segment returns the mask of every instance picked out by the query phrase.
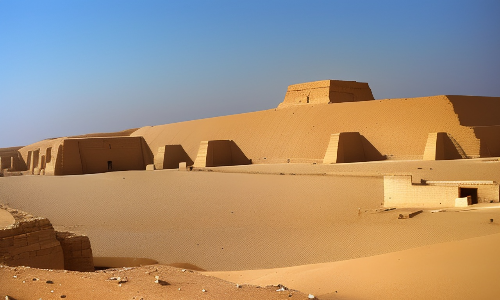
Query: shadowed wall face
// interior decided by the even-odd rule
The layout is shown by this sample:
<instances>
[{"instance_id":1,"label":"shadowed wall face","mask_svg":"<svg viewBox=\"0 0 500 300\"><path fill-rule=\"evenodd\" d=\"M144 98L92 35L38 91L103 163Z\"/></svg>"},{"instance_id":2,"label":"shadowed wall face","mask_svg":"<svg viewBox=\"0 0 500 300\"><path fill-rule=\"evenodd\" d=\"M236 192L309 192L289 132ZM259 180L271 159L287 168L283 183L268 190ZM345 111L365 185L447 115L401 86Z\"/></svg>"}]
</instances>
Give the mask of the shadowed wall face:
<instances>
[{"instance_id":1,"label":"shadowed wall face","mask_svg":"<svg viewBox=\"0 0 500 300\"><path fill-rule=\"evenodd\" d=\"M155 157L155 169L176 169L179 167L179 163L184 162L188 165L192 165L194 163L191 159L187 154L181 145L166 145L158 148L158 151Z\"/></svg>"},{"instance_id":2,"label":"shadowed wall face","mask_svg":"<svg viewBox=\"0 0 500 300\"><path fill-rule=\"evenodd\" d=\"M332 134L323 160L323 164L360 162L382 160L386 158L363 136L358 133L360 132L341 132L343 133Z\"/></svg>"},{"instance_id":3,"label":"shadowed wall face","mask_svg":"<svg viewBox=\"0 0 500 300\"><path fill-rule=\"evenodd\" d=\"M423 160L445 160L466 158L464 152L462 155L457 147L460 145L455 145L451 137L445 132L439 132L435 133L429 133L426 145L424 152Z\"/></svg>"},{"instance_id":4,"label":"shadowed wall face","mask_svg":"<svg viewBox=\"0 0 500 300\"><path fill-rule=\"evenodd\" d=\"M57 175L86 174L107 172L112 171L141 170L145 169L146 163L142 143L142 138L138 137L122 137L118 138L98 138L76 139L68 139L63 141L62 166L62 172L57 172Z\"/></svg>"},{"instance_id":5,"label":"shadowed wall face","mask_svg":"<svg viewBox=\"0 0 500 300\"><path fill-rule=\"evenodd\" d=\"M213 141L202 141L194 164L195 167L213 167L220 166L241 165L250 164L250 161L236 144L231 140L215 140Z\"/></svg>"},{"instance_id":6,"label":"shadowed wall face","mask_svg":"<svg viewBox=\"0 0 500 300\"><path fill-rule=\"evenodd\" d=\"M474 132L480 140L480 157L500 157L500 126L480 126L478 127L474 127Z\"/></svg>"}]
</instances>

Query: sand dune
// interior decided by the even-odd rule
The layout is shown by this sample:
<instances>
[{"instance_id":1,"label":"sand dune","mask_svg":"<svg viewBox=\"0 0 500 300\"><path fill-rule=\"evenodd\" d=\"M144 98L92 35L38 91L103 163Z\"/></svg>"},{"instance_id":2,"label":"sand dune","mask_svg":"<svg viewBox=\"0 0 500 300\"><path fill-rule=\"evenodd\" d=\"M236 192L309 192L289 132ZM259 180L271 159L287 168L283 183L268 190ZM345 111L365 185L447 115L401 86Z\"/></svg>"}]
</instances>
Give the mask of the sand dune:
<instances>
[{"instance_id":1,"label":"sand dune","mask_svg":"<svg viewBox=\"0 0 500 300\"><path fill-rule=\"evenodd\" d=\"M500 286L498 282L500 275L500 258L498 251L500 244L500 233L488 236L427 246L375 256L337 262L292 267L288 268L248 271L210 272L206 274L235 282L262 285L279 282L288 287L316 295L321 299L497 299L500 294ZM497 228L500 223L491 224Z\"/></svg>"},{"instance_id":2,"label":"sand dune","mask_svg":"<svg viewBox=\"0 0 500 300\"><path fill-rule=\"evenodd\" d=\"M406 222L397 219L398 212L370 213L381 206L383 196L383 182L381 177L248 174L239 174L212 172L179 172L171 169L151 172L139 171L117 172L78 176L48 177L27 176L3 178L0 182L0 198L11 206L48 217L58 230L71 230L89 235L96 256L148 257L164 264L189 263L207 270L237 270L281 267L343 260L369 256L438 243L497 233L499 228L490 226L487 221L491 218L500 219L500 211L477 210L464 213L423 214ZM472 179L495 171L498 179L498 161L469 160L466 171ZM450 174L449 162L435 162L425 163L429 173ZM406 162L379 162L404 171ZM371 168L373 163L353 164L360 171ZM307 166L295 165L297 171ZM406 167L413 169L416 165L410 164ZM293 166L287 166L292 174Z\"/></svg>"}]
</instances>

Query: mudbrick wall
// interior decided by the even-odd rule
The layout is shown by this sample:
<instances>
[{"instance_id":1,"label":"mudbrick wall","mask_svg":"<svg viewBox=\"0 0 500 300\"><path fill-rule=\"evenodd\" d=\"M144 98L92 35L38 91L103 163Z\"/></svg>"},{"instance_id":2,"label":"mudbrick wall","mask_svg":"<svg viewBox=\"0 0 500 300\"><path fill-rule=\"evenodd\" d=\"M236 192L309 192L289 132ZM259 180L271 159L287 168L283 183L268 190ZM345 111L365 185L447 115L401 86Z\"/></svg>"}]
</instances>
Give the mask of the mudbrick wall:
<instances>
[{"instance_id":1,"label":"mudbrick wall","mask_svg":"<svg viewBox=\"0 0 500 300\"><path fill-rule=\"evenodd\" d=\"M62 246L64 259L64 269L73 271L92 272L94 271L93 259L90 241L87 236L78 235L74 233L70 232L57 232L56 237Z\"/></svg>"},{"instance_id":2,"label":"mudbrick wall","mask_svg":"<svg viewBox=\"0 0 500 300\"><path fill-rule=\"evenodd\" d=\"M92 253L88 237L65 232L56 232L48 219L44 218L36 217L21 211L5 207L0 205L0 209L7 211L14 219L13 223L6 226L0 227L0 264L11 266L25 266L48 269L65 269L77 271L93 271L93 264Z\"/></svg>"}]
</instances>

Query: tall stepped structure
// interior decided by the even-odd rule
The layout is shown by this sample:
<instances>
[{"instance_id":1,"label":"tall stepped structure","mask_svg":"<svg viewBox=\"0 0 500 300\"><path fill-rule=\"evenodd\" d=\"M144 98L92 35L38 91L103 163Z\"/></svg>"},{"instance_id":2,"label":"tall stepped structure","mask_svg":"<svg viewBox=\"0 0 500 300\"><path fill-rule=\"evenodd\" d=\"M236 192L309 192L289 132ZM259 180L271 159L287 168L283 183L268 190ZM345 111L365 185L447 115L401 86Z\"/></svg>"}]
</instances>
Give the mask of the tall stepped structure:
<instances>
[{"instance_id":1,"label":"tall stepped structure","mask_svg":"<svg viewBox=\"0 0 500 300\"><path fill-rule=\"evenodd\" d=\"M207 157L218 157L223 163L213 163L212 165L239 164L241 160L224 157L239 152L241 157L254 164L269 163L333 163L342 163L385 159L394 160L453 159L488 157L500 157L500 97L458 96L441 95L428 97L374 100L369 84L351 81L326 80L289 86L283 101L276 109L154 126L148 126L111 135L101 136L97 134L40 141L17 150L17 167L12 168L12 153L4 157L0 148L1 165L9 166L4 173L14 170L25 171L30 174L51 175L83 174L122 170L138 170L154 163L157 169L174 168L181 163L198 166L210 166ZM216 152L209 154L209 141L232 141L235 151L227 151L226 146L216 147ZM338 134L336 158L332 159L332 135ZM360 141L346 143L347 150L337 151L343 147L342 136L347 141L356 139ZM361 151L365 154L351 159L352 151ZM201 153L205 153L204 163L200 158ZM359 139L353 137L352 133L359 134Z\"/></svg>"}]
</instances>

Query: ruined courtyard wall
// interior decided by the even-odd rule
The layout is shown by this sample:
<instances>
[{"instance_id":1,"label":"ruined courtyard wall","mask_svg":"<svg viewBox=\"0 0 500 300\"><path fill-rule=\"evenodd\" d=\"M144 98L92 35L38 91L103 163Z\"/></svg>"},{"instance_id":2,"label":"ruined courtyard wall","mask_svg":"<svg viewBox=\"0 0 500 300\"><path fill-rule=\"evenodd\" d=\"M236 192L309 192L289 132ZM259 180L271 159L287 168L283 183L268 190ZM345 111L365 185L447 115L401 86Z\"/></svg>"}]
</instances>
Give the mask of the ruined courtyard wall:
<instances>
[{"instance_id":1,"label":"ruined courtyard wall","mask_svg":"<svg viewBox=\"0 0 500 300\"><path fill-rule=\"evenodd\" d=\"M303 105L277 109L162 125L144 127L134 132L131 136L143 136L152 150L165 145L181 145L192 160L196 158L201 141L220 140L233 140L236 144L253 163L322 162L332 133L344 132L360 132L382 155L386 155L388 159L422 159L429 132L447 132L458 142L468 157L479 157L480 153L479 141L476 137L473 128L466 126L461 126L452 105L446 96L434 96L408 99L395 99L313 105ZM476 97L470 97L471 104Z\"/></svg>"},{"instance_id":2,"label":"ruined courtyard wall","mask_svg":"<svg viewBox=\"0 0 500 300\"><path fill-rule=\"evenodd\" d=\"M2 205L0 205L0 264L11 266L25 266L49 269L61 269L86 272L94 272L94 267L90 239L86 236L70 232L56 232L49 220L45 218L35 217L25 212Z\"/></svg>"},{"instance_id":3,"label":"ruined courtyard wall","mask_svg":"<svg viewBox=\"0 0 500 300\"><path fill-rule=\"evenodd\" d=\"M93 258L91 246L89 238L86 236L80 235L70 232L57 232L56 235L57 240L60 242L63 252L64 260L64 269L67 270L85 272L94 272L94 267Z\"/></svg>"},{"instance_id":4,"label":"ruined courtyard wall","mask_svg":"<svg viewBox=\"0 0 500 300\"><path fill-rule=\"evenodd\" d=\"M0 229L0 263L11 266L18 266L20 265L41 268L54 269L64 269L64 263L63 252L59 242L56 238L56 233L48 219L42 218L33 218L19 221L14 224Z\"/></svg>"}]
</instances>

